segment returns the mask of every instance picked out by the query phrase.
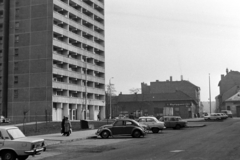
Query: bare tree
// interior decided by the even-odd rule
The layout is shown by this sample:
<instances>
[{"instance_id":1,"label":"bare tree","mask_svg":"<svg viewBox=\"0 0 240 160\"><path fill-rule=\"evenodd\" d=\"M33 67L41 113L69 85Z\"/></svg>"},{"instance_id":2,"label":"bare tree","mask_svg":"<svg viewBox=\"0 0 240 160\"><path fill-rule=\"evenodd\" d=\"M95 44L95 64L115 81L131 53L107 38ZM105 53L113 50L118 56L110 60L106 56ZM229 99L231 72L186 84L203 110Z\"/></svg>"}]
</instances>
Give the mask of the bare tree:
<instances>
[{"instance_id":1,"label":"bare tree","mask_svg":"<svg viewBox=\"0 0 240 160\"><path fill-rule=\"evenodd\" d=\"M140 92L142 90L139 88L133 88L129 90L131 94L134 94Z\"/></svg>"},{"instance_id":2,"label":"bare tree","mask_svg":"<svg viewBox=\"0 0 240 160\"><path fill-rule=\"evenodd\" d=\"M115 96L116 94L116 90L114 84L107 84L106 87L107 94L110 95L111 93L111 96Z\"/></svg>"}]
</instances>

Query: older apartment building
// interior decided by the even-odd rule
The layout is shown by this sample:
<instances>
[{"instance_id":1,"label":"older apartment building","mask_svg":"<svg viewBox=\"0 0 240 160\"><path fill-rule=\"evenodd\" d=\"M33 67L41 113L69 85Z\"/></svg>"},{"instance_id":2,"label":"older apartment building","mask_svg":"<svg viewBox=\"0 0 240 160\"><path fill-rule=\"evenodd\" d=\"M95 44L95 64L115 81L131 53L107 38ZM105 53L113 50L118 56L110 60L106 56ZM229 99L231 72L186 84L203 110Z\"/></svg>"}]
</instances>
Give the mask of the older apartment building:
<instances>
[{"instance_id":1,"label":"older apartment building","mask_svg":"<svg viewBox=\"0 0 240 160\"><path fill-rule=\"evenodd\" d=\"M101 118L105 118L105 65L104 32L104 0L0 0L0 80L1 84L0 93L1 102L0 104L1 114L8 117L13 121L22 121L25 116L26 121L44 120L46 119L56 121L61 120L63 116L67 116L73 120L87 119L96 120L99 113Z\"/></svg>"}]
</instances>

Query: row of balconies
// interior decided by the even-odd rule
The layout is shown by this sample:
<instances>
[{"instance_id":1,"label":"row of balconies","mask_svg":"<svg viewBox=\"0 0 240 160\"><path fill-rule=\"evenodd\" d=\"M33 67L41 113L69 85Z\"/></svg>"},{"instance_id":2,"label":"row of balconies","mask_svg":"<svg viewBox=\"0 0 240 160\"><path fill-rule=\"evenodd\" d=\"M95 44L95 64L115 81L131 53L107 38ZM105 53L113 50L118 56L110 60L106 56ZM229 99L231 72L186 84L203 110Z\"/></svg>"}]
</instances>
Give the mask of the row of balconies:
<instances>
[{"instance_id":1,"label":"row of balconies","mask_svg":"<svg viewBox=\"0 0 240 160\"><path fill-rule=\"evenodd\" d=\"M91 25L90 23L86 23L86 21L81 21L81 19L75 18L73 16L71 20L70 18L63 16L64 15L57 13L59 12L54 12L53 15L54 19L59 21L59 22L63 24L62 27L62 28L66 27L66 23L67 24L70 26L72 26L76 28L80 29L84 32L89 33L87 34L91 34L95 37L100 39L104 39L104 30L95 26ZM65 27L64 25L65 22Z\"/></svg>"},{"instance_id":2,"label":"row of balconies","mask_svg":"<svg viewBox=\"0 0 240 160\"><path fill-rule=\"evenodd\" d=\"M95 71L91 69L86 69L86 68L75 65L69 64L68 63L55 60L53 60L53 67L58 68L65 70L74 72L82 74L96 77L100 78L104 78L104 73L97 71Z\"/></svg>"},{"instance_id":3,"label":"row of balconies","mask_svg":"<svg viewBox=\"0 0 240 160\"><path fill-rule=\"evenodd\" d=\"M67 34L71 34L70 35L73 33L75 34L72 36L77 38L75 39L79 39L79 37L82 37L89 41L92 41L87 43L89 43L93 45L96 45L94 44L92 43L96 43L101 46L98 47L101 48L104 46L104 40L101 39L102 37L101 38L93 36L93 35L87 32L85 32L73 26L67 24L67 23L59 21L61 20L54 19L54 25L59 27L67 31L66 35Z\"/></svg>"},{"instance_id":4,"label":"row of balconies","mask_svg":"<svg viewBox=\"0 0 240 160\"><path fill-rule=\"evenodd\" d=\"M104 9L103 2L98 1L95 3L91 2L93 1L86 0L88 1L82 0L84 1L74 0L59 0L66 4L78 10L81 8L87 9L88 10L92 12L98 16L103 17L104 13ZM96 11L98 12L95 12Z\"/></svg>"},{"instance_id":5,"label":"row of balconies","mask_svg":"<svg viewBox=\"0 0 240 160\"><path fill-rule=\"evenodd\" d=\"M87 84L85 79L75 78L63 75L61 75L53 74L53 80L54 82L63 83L63 85L70 85L83 86L90 87L98 89L103 89L104 91L105 85L102 83L94 82L89 80L88 82L87 80Z\"/></svg>"},{"instance_id":6,"label":"row of balconies","mask_svg":"<svg viewBox=\"0 0 240 160\"><path fill-rule=\"evenodd\" d=\"M104 62L98 59L96 59L84 56L81 54L75 52L69 51L65 49L57 47L58 46L53 46L53 53L55 53L57 55L62 56L58 58L63 60L70 61L73 59L77 61L79 61L74 63L74 64L79 62L80 61L84 62L85 64L85 61L91 65L94 65L95 66L104 68Z\"/></svg>"},{"instance_id":7,"label":"row of balconies","mask_svg":"<svg viewBox=\"0 0 240 160\"><path fill-rule=\"evenodd\" d=\"M91 29L95 28L93 27L95 26L99 28L103 28L101 29L104 30L104 20L101 18L97 16L93 15L91 16L90 12L84 9L80 12L74 9L69 9L69 6L63 3L58 3L58 5L54 4L54 11L57 12L63 16L68 18L72 20L82 24ZM70 10L67 10L68 9Z\"/></svg>"},{"instance_id":8,"label":"row of balconies","mask_svg":"<svg viewBox=\"0 0 240 160\"><path fill-rule=\"evenodd\" d=\"M60 42L65 43L74 47L76 47L80 49L84 50L93 54L96 53L103 53L104 47L97 44L93 42L89 43L91 41L87 41L82 38L76 37L78 36L74 37L70 35L69 36L69 37L63 34L62 34L55 32L53 34L53 40L62 41ZM77 40L74 38L78 38ZM73 38L70 38L71 37Z\"/></svg>"},{"instance_id":9,"label":"row of balconies","mask_svg":"<svg viewBox=\"0 0 240 160\"><path fill-rule=\"evenodd\" d=\"M56 88L53 88L53 96L59 96L66 97L77 98L86 99L84 98L91 99L104 100L104 97L106 96L103 95L86 92L83 92L68 90ZM87 98L86 96L87 94Z\"/></svg>"}]
</instances>

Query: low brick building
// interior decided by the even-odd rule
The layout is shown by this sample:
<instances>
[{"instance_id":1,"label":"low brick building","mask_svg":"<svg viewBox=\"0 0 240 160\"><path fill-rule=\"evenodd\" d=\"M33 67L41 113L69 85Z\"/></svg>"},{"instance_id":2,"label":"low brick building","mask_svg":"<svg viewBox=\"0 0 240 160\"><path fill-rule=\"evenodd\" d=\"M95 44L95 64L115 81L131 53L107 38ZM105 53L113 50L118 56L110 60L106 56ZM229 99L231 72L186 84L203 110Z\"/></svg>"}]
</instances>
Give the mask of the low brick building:
<instances>
[{"instance_id":1,"label":"low brick building","mask_svg":"<svg viewBox=\"0 0 240 160\"><path fill-rule=\"evenodd\" d=\"M180 116L183 118L192 118L195 116L200 115L199 112L200 92L200 88L194 85L188 81L180 80L182 81L174 81L173 82L171 78L170 81L160 82L161 81L151 82L150 86L142 82L142 94L120 94L114 98L114 102L112 105L113 118L121 115L130 116L128 115L132 114L136 117L147 115L157 116L155 117L166 115L173 115Z\"/></svg>"}]
</instances>

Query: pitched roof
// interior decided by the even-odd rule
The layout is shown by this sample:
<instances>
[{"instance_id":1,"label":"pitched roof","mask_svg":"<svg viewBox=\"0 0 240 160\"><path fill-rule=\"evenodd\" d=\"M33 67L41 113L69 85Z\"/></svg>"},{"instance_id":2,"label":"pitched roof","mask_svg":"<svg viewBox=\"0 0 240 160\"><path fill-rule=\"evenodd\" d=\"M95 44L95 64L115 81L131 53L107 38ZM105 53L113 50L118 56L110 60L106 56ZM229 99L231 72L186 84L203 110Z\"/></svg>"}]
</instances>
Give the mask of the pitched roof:
<instances>
[{"instance_id":1,"label":"pitched roof","mask_svg":"<svg viewBox=\"0 0 240 160\"><path fill-rule=\"evenodd\" d=\"M226 100L226 102L231 102L240 101L240 91L238 91L238 92Z\"/></svg>"},{"instance_id":2,"label":"pitched roof","mask_svg":"<svg viewBox=\"0 0 240 160\"><path fill-rule=\"evenodd\" d=\"M136 94L126 95L120 94L118 97L118 102L128 102L145 101L165 101L182 100L190 100L194 101L194 99L189 96L181 91L176 91L172 93L161 93L143 94Z\"/></svg>"}]
</instances>

